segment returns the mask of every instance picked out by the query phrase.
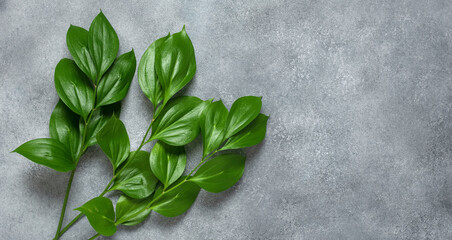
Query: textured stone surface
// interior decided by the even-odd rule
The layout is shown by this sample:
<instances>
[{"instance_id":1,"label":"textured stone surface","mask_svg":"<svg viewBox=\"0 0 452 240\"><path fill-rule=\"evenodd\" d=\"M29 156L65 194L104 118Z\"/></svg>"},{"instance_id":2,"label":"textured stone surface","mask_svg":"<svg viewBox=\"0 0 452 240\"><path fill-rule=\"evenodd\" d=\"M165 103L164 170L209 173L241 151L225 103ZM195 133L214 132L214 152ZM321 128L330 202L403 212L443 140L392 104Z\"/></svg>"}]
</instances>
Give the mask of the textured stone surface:
<instances>
[{"instance_id":1,"label":"textured stone surface","mask_svg":"<svg viewBox=\"0 0 452 240\"><path fill-rule=\"evenodd\" d=\"M376 1L372 0L330 1L183 1L176 3L160 3L156 1L86 1L65 3L58 1L0 0L0 234L2 239L51 239L55 230L69 174L62 174L37 165L10 151L30 139L48 136L49 117L57 99L53 81L54 67L61 58L70 56L65 43L65 35L70 23L87 28L101 8L119 34L121 54L134 48L138 59L152 41L168 33L178 31L185 25L195 47L198 67L195 80L182 92L205 99L213 97L221 98L229 107L236 98L245 95L263 95L263 112L270 115L267 138L263 144L246 150L248 158L244 177L236 186L225 192L217 194L202 192L193 206L185 215L175 218L166 218L154 213L143 225L120 229L112 239L452 239L452 6L449 0L416 1ZM78 212L70 211L100 193L111 177L111 166L98 147L90 149L83 158L75 177L67 212L66 223ZM140 90L135 77L123 107L122 118L129 132L133 150L137 147L151 117L150 105ZM95 233L84 218L66 233L63 239L86 239ZM200 139L190 145L189 166L194 166L200 157Z\"/></svg>"}]
</instances>

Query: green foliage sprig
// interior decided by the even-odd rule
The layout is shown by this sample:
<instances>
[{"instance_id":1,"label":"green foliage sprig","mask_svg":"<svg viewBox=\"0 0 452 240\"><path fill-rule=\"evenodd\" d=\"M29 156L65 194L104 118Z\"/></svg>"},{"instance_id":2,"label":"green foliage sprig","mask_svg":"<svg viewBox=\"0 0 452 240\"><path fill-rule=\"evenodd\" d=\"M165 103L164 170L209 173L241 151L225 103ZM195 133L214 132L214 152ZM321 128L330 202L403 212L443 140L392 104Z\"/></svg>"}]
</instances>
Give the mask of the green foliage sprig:
<instances>
[{"instance_id":1,"label":"green foliage sprig","mask_svg":"<svg viewBox=\"0 0 452 240\"><path fill-rule=\"evenodd\" d=\"M55 87L60 99L50 118L50 138L33 139L13 150L34 162L62 172L71 172L56 233L54 239L58 239L84 214L97 234L91 240L101 235L110 236L116 232L118 225L132 226L140 223L148 217L152 210L167 217L175 217L185 212L195 201L201 189L214 193L223 191L231 187L242 177L245 166L245 156L240 153L221 153L225 150L246 148L258 144L264 139L268 117L260 113L262 104L261 97L246 96L236 100L229 111L221 101L203 100L193 96L172 97L190 82L196 72L196 63L193 45L184 28L178 33L170 34L153 42L143 55L138 67L138 79L140 87L154 107L154 116L137 150L131 152L129 138L125 127L120 118L120 102L126 95L136 70L136 60L133 50L118 57L119 42L116 32L101 11L92 22L89 30L70 25L65 41L73 59L62 59L55 68ZM112 178L101 194L74 210L82 212L62 229L62 224L74 173L81 157L87 148L98 144L113 166ZM187 158L184 146L194 140L201 133L203 146L202 158L197 166L185 176ZM111 191L122 192L114 208L112 201L103 195ZM141 151L142 147L152 141L156 142L151 152Z\"/></svg>"}]
</instances>

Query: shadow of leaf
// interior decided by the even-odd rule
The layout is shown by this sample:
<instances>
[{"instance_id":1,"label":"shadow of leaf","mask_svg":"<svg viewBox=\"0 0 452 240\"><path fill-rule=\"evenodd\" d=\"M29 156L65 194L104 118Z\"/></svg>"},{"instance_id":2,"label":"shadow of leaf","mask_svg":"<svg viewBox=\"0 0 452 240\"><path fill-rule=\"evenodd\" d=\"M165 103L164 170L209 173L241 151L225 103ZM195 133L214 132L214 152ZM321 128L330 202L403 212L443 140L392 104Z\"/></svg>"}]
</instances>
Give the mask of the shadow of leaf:
<instances>
[{"instance_id":1,"label":"shadow of leaf","mask_svg":"<svg viewBox=\"0 0 452 240\"><path fill-rule=\"evenodd\" d=\"M50 204L58 204L64 196L62 193L64 194L66 187L70 174L70 172L64 173L56 171L47 167L36 164L31 167L31 168L24 172L26 181L27 191L33 192L33 194L38 194L43 200L41 201L46 201Z\"/></svg>"}]
</instances>

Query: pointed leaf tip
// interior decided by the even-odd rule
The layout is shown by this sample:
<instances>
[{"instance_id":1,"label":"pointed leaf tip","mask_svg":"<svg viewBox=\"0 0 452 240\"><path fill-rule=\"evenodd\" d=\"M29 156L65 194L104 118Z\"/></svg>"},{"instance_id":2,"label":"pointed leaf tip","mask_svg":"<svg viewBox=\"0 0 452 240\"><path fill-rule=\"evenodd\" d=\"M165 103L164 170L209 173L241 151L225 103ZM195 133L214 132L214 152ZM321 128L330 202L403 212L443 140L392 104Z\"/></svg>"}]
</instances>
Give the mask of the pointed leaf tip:
<instances>
[{"instance_id":1,"label":"pointed leaf tip","mask_svg":"<svg viewBox=\"0 0 452 240\"><path fill-rule=\"evenodd\" d=\"M64 144L59 141L55 139L49 138L40 138L38 139L31 140L23 144L13 151L21 155L38 164L46 166L58 171L62 172L66 172L75 169L75 164L72 159L70 151Z\"/></svg>"},{"instance_id":2,"label":"pointed leaf tip","mask_svg":"<svg viewBox=\"0 0 452 240\"><path fill-rule=\"evenodd\" d=\"M185 28L181 31L176 33L165 39L155 53L155 72L156 72L163 91L163 104L166 104L170 98L191 81L196 71L196 63L193 45L189 37L185 32Z\"/></svg>"},{"instance_id":3,"label":"pointed leaf tip","mask_svg":"<svg viewBox=\"0 0 452 240\"><path fill-rule=\"evenodd\" d=\"M225 138L228 138L235 134L244 128L253 120L257 117L261 109L262 103L261 98L254 96L245 96L238 99L232 104L226 123L226 129Z\"/></svg>"},{"instance_id":4,"label":"pointed leaf tip","mask_svg":"<svg viewBox=\"0 0 452 240\"><path fill-rule=\"evenodd\" d=\"M99 81L114 61L118 52L119 46L119 40L117 35L111 24L100 9L100 13L95 17L90 26L89 31L88 43L89 47L89 51L97 70L97 81Z\"/></svg>"},{"instance_id":5,"label":"pointed leaf tip","mask_svg":"<svg viewBox=\"0 0 452 240\"><path fill-rule=\"evenodd\" d=\"M222 150L233 149L243 148L253 146L258 144L264 140L266 134L266 130L267 126L268 116L259 113L258 117L242 130L235 135L230 138L227 142L222 148Z\"/></svg>"},{"instance_id":6,"label":"pointed leaf tip","mask_svg":"<svg viewBox=\"0 0 452 240\"><path fill-rule=\"evenodd\" d=\"M97 99L97 107L110 104L121 101L127 94L135 72L136 66L136 60L134 50L120 55L110 68L105 74L98 86Z\"/></svg>"},{"instance_id":7,"label":"pointed leaf tip","mask_svg":"<svg viewBox=\"0 0 452 240\"><path fill-rule=\"evenodd\" d=\"M99 233L105 236L109 236L113 235L116 231L115 218L115 213L113 205L110 199L103 197L97 197L90 200L84 204L80 207L74 210L80 211L87 216L89 222L92 227Z\"/></svg>"}]
</instances>

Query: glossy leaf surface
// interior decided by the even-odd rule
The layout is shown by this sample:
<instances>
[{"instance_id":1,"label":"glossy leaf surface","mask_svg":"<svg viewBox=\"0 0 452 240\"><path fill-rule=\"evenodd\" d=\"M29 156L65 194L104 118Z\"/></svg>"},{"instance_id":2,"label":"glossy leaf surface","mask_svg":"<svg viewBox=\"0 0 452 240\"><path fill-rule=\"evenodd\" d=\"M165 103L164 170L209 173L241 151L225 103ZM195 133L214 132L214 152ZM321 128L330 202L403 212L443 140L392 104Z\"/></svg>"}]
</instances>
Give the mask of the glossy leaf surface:
<instances>
[{"instance_id":1,"label":"glossy leaf surface","mask_svg":"<svg viewBox=\"0 0 452 240\"><path fill-rule=\"evenodd\" d=\"M84 73L78 68L73 60L63 58L57 65L55 71L55 87L58 94L61 100L74 112L81 116L86 120L94 104L94 91L93 87L91 83Z\"/></svg>"},{"instance_id":2,"label":"glossy leaf surface","mask_svg":"<svg viewBox=\"0 0 452 240\"><path fill-rule=\"evenodd\" d=\"M87 146L92 146L97 144L96 134L103 128L110 118L114 115L119 119L121 108L121 104L122 103L118 102L113 104L100 107L100 108L95 110L88 125L86 132L85 141ZM85 124L82 119L79 123L80 132L82 133L84 132Z\"/></svg>"},{"instance_id":3,"label":"glossy leaf surface","mask_svg":"<svg viewBox=\"0 0 452 240\"><path fill-rule=\"evenodd\" d=\"M196 97L189 96L185 96L172 99L162 111L153 124L153 130L150 140L160 140L172 146L180 146L185 145L194 140L199 133L200 130L199 125L199 119L202 112L208 103L203 101Z\"/></svg>"},{"instance_id":4,"label":"glossy leaf surface","mask_svg":"<svg viewBox=\"0 0 452 240\"><path fill-rule=\"evenodd\" d=\"M236 149L248 147L258 144L265 138L267 122L269 117L263 114L259 114L251 123L242 130L235 135L230 138L227 142L222 148L222 150L232 149Z\"/></svg>"},{"instance_id":5,"label":"glossy leaf surface","mask_svg":"<svg viewBox=\"0 0 452 240\"><path fill-rule=\"evenodd\" d=\"M120 101L125 97L128 91L135 72L136 66L136 59L133 51L123 54L115 61L111 67L105 74L100 82L98 86L97 99L97 107L102 106Z\"/></svg>"},{"instance_id":6,"label":"glossy leaf surface","mask_svg":"<svg viewBox=\"0 0 452 240\"><path fill-rule=\"evenodd\" d=\"M174 188L171 188L157 196L151 206L151 209L166 217L174 217L179 215L187 211L196 199L199 193L200 189L196 184L187 181L178 186ZM172 185L176 185L179 183L177 182ZM184 179L184 177L181 178Z\"/></svg>"},{"instance_id":7,"label":"glossy leaf surface","mask_svg":"<svg viewBox=\"0 0 452 240\"><path fill-rule=\"evenodd\" d=\"M156 51L155 63L155 67L158 77L158 79L162 86L163 92L163 100L165 104L171 97L185 86L189 82L190 82L194 75L196 70L196 63L193 45L186 32L184 27L181 32L176 33L166 38L158 47Z\"/></svg>"},{"instance_id":8,"label":"glossy leaf surface","mask_svg":"<svg viewBox=\"0 0 452 240\"><path fill-rule=\"evenodd\" d=\"M119 40L117 35L110 23L101 11L95 18L91 24L89 30L88 40L89 50L96 68L98 74L96 82L101 79L103 75L108 69L114 61L117 55L119 48Z\"/></svg>"},{"instance_id":9,"label":"glossy leaf surface","mask_svg":"<svg viewBox=\"0 0 452 240\"><path fill-rule=\"evenodd\" d=\"M245 163L245 157L237 154L225 154L216 157L208 161L198 169L196 173L188 180L195 183L205 190L211 192L220 192L225 190L233 186L242 176L244 171Z\"/></svg>"},{"instance_id":10,"label":"glossy leaf surface","mask_svg":"<svg viewBox=\"0 0 452 240\"><path fill-rule=\"evenodd\" d=\"M71 153L72 159L75 162L80 150L81 144L81 135L79 129L79 121L80 117L69 109L60 99L52 113L49 124L49 130L51 138L59 140L62 143L69 149Z\"/></svg>"},{"instance_id":11,"label":"glossy leaf surface","mask_svg":"<svg viewBox=\"0 0 452 240\"><path fill-rule=\"evenodd\" d=\"M169 35L159 39L155 41L150 45L141 58L138 68L138 78L139 84L143 92L153 105L155 109L158 104L163 100L163 93L162 88L155 70L155 54L156 50L161 44L163 42L167 39Z\"/></svg>"},{"instance_id":12,"label":"glossy leaf surface","mask_svg":"<svg viewBox=\"0 0 452 240\"><path fill-rule=\"evenodd\" d=\"M183 173L185 169L186 161L186 155L185 150L183 146L179 147L171 146L164 143L159 140L154 146L151 152L149 161L152 170L155 176L167 187L176 181Z\"/></svg>"},{"instance_id":13,"label":"glossy leaf surface","mask_svg":"<svg viewBox=\"0 0 452 240\"><path fill-rule=\"evenodd\" d=\"M119 171L114 183L110 191L115 190L120 190L125 194L133 198L140 199L147 197L153 192L158 182L157 178L154 175L151 170L149 163L149 153L145 151L140 151L138 152L132 152L129 157L128 163Z\"/></svg>"},{"instance_id":14,"label":"glossy leaf surface","mask_svg":"<svg viewBox=\"0 0 452 240\"><path fill-rule=\"evenodd\" d=\"M207 106L200 119L200 123L201 133L203 141L203 157L215 150L219 147L223 140L224 130L225 125L228 114L228 111L222 102L223 101L219 101L211 103Z\"/></svg>"},{"instance_id":15,"label":"glossy leaf surface","mask_svg":"<svg viewBox=\"0 0 452 240\"><path fill-rule=\"evenodd\" d=\"M78 67L90 78L92 82L96 82L97 71L92 58L89 52L88 39L89 32L83 28L74 25L70 25L66 37L66 42L70 53Z\"/></svg>"},{"instance_id":16,"label":"glossy leaf surface","mask_svg":"<svg viewBox=\"0 0 452 240\"><path fill-rule=\"evenodd\" d=\"M114 170L124 161L126 160L129 154L130 146L129 138L125 127L123 123L117 117L113 116L99 132L96 137L97 141L99 145L103 151L107 156L111 162Z\"/></svg>"},{"instance_id":17,"label":"glossy leaf surface","mask_svg":"<svg viewBox=\"0 0 452 240\"><path fill-rule=\"evenodd\" d=\"M87 216L90 224L97 232L105 236L109 236L113 235L116 231L115 220L115 214L114 210L113 205L110 199L103 197L96 197L87 202L82 206L74 210L80 211Z\"/></svg>"},{"instance_id":18,"label":"glossy leaf surface","mask_svg":"<svg viewBox=\"0 0 452 240\"><path fill-rule=\"evenodd\" d=\"M138 224L144 221L148 217L152 210L146 208L147 204L152 200L152 197L148 197L143 199L135 199L123 194L120 197L116 205L116 220L117 224L120 224L128 226L133 226Z\"/></svg>"},{"instance_id":19,"label":"glossy leaf surface","mask_svg":"<svg viewBox=\"0 0 452 240\"><path fill-rule=\"evenodd\" d=\"M252 121L257 117L260 111L262 104L261 97L247 96L237 99L232 105L226 121L226 128L225 139L235 134L244 128Z\"/></svg>"},{"instance_id":20,"label":"glossy leaf surface","mask_svg":"<svg viewBox=\"0 0 452 240\"><path fill-rule=\"evenodd\" d=\"M64 144L59 141L55 139L49 138L39 138L27 142L23 144L19 147L13 151L20 154L25 157L34 162L51 168L58 171L62 172L66 172L75 169L75 164L72 159L70 151Z\"/></svg>"}]
</instances>

